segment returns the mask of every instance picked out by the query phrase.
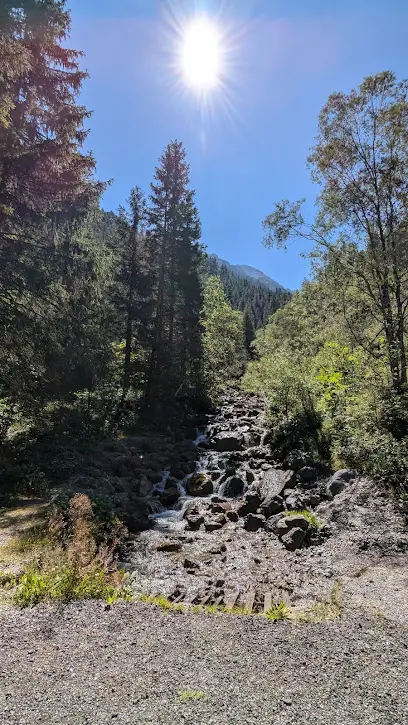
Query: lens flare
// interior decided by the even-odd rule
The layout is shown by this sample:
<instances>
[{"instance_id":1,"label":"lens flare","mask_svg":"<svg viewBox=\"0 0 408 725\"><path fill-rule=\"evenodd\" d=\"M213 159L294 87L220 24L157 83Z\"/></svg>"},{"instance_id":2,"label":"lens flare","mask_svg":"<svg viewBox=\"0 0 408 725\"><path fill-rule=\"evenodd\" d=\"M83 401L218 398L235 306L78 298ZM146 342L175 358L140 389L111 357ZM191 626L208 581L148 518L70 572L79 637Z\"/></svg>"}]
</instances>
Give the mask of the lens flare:
<instances>
[{"instance_id":1,"label":"lens flare","mask_svg":"<svg viewBox=\"0 0 408 725\"><path fill-rule=\"evenodd\" d=\"M215 23L203 15L194 19L185 29L182 43L181 62L184 80L187 85L199 91L207 91L217 86L220 81L222 66L222 40L221 35Z\"/></svg>"}]
</instances>

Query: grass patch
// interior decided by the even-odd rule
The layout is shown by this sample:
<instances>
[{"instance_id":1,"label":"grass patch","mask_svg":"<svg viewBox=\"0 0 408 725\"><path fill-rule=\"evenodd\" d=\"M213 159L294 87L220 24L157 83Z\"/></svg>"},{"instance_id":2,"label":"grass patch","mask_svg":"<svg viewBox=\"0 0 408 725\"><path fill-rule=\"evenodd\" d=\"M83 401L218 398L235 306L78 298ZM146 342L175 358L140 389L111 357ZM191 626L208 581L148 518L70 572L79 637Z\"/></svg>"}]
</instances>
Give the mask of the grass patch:
<instances>
[{"instance_id":1,"label":"grass patch","mask_svg":"<svg viewBox=\"0 0 408 725\"><path fill-rule=\"evenodd\" d=\"M87 572L67 560L60 562L52 568L37 568L33 567L21 576L14 595L14 602L21 607L33 606L44 601L58 601L66 603L73 600L86 599L103 599L110 605L121 599L127 599L131 598L123 585L123 574L119 575L121 582L117 578L114 584L112 578L99 563L95 563Z\"/></svg>"},{"instance_id":2,"label":"grass patch","mask_svg":"<svg viewBox=\"0 0 408 725\"><path fill-rule=\"evenodd\" d=\"M341 599L341 582L337 581L334 585L328 601L324 602L317 602L305 613L304 618L308 621L320 622L339 618L342 616L343 606Z\"/></svg>"},{"instance_id":3,"label":"grass patch","mask_svg":"<svg viewBox=\"0 0 408 725\"><path fill-rule=\"evenodd\" d=\"M184 690L179 693L178 698L179 703L186 703L190 701L197 701L205 699L206 695L203 691L188 690Z\"/></svg>"},{"instance_id":4,"label":"grass patch","mask_svg":"<svg viewBox=\"0 0 408 725\"><path fill-rule=\"evenodd\" d=\"M156 606L160 608L165 611L169 611L184 612L186 608L181 604L176 604L172 603L169 599L163 596L159 595L157 596L145 594L141 594L137 597L137 601L138 601Z\"/></svg>"},{"instance_id":5,"label":"grass patch","mask_svg":"<svg viewBox=\"0 0 408 725\"><path fill-rule=\"evenodd\" d=\"M317 530L321 529L325 523L307 509L300 510L290 511L288 515L302 515L308 522L311 527Z\"/></svg>"},{"instance_id":6,"label":"grass patch","mask_svg":"<svg viewBox=\"0 0 408 725\"><path fill-rule=\"evenodd\" d=\"M282 602L280 602L277 604L272 606L265 614L266 618L271 621L277 621L287 619L289 619L291 615L291 611L289 607Z\"/></svg>"}]
</instances>

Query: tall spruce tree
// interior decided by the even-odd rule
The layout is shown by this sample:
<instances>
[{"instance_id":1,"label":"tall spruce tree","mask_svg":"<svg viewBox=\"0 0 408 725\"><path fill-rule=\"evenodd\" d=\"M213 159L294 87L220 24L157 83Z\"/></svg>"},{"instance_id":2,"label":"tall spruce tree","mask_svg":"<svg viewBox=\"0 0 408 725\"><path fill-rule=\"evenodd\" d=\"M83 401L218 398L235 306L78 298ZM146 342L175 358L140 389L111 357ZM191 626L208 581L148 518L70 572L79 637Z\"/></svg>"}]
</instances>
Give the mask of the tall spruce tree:
<instances>
[{"instance_id":1,"label":"tall spruce tree","mask_svg":"<svg viewBox=\"0 0 408 725\"><path fill-rule=\"evenodd\" d=\"M199 319L202 295L199 274L199 269L202 253L199 243L201 228L197 210L194 203L194 192L188 188L189 180L189 169L183 144L174 140L166 148L156 169L154 180L151 185L148 244L151 250L149 258L154 259L157 271L155 290L156 303L153 318L154 335L150 360L146 397L148 404L152 403L153 394L160 399L172 399L182 388L186 391L196 388L199 383L200 334Z\"/></svg>"},{"instance_id":2,"label":"tall spruce tree","mask_svg":"<svg viewBox=\"0 0 408 725\"><path fill-rule=\"evenodd\" d=\"M255 337L255 326L254 317L251 305L247 303L244 310L243 317L244 336L246 349L249 358L253 357L252 356L252 349L251 345Z\"/></svg>"},{"instance_id":3,"label":"tall spruce tree","mask_svg":"<svg viewBox=\"0 0 408 725\"><path fill-rule=\"evenodd\" d=\"M73 288L71 271L75 266L74 260L85 251L76 238L76 221L84 215L102 188L90 179L95 165L92 156L80 151L87 133L82 126L90 113L75 102L86 74L79 69L80 53L65 47L71 19L61 0L3 0L0 9L0 321L4 336L2 342L3 394L20 396L28 387L37 393L42 381L49 382L59 368L55 363L55 350L64 348L66 325L61 325L62 309L68 309ZM53 368L47 364L51 359Z\"/></svg>"},{"instance_id":4,"label":"tall spruce tree","mask_svg":"<svg viewBox=\"0 0 408 725\"><path fill-rule=\"evenodd\" d=\"M139 329L145 322L145 303L147 294L146 285L147 271L143 264L144 231L147 215L147 207L144 194L140 187L136 186L131 190L127 208L121 207L119 211L118 226L118 240L119 252L116 297L119 309L124 315L124 346L122 398L123 405L131 383L131 366L134 343L135 324Z\"/></svg>"}]
</instances>

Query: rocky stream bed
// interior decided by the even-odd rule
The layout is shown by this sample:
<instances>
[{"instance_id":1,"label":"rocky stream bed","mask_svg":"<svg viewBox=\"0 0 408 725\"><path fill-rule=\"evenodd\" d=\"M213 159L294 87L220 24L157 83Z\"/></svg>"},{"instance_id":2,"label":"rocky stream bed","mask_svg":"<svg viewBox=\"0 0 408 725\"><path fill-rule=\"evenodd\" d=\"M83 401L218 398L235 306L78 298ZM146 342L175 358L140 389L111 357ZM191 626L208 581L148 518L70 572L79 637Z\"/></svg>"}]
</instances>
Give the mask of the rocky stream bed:
<instances>
[{"instance_id":1,"label":"rocky stream bed","mask_svg":"<svg viewBox=\"0 0 408 725\"><path fill-rule=\"evenodd\" d=\"M133 513L126 514L129 527L134 533L123 556L123 563L130 576L135 593L167 596L188 602L223 603L235 601L239 606L255 596L254 607L260 609L267 594L273 602L283 601L293 607L306 608L317 601L329 601L335 587L341 587L342 600L347 605L381 613L385 610L394 617L408 622L408 609L405 596L408 579L408 537L404 521L397 510L395 501L371 481L359 477L355 471L345 470L329 474L295 451L282 465L276 462L270 446L261 401L255 396L234 391L226 394L218 411L210 416L199 416L175 436L178 441L156 440L155 449L141 456L145 472L139 479L137 492L116 492L117 501L127 495L133 503ZM319 529L305 516L295 512L308 509L317 519ZM156 471L148 469L154 463Z\"/></svg>"}]
</instances>

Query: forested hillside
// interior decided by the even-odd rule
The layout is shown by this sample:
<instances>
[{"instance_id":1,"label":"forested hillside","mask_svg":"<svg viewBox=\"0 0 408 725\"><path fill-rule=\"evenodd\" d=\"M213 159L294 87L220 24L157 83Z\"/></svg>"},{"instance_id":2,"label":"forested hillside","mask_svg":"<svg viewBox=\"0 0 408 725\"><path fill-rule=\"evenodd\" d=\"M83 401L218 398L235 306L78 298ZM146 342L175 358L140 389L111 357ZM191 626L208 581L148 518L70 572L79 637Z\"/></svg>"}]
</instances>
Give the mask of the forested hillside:
<instances>
[{"instance_id":1,"label":"forested hillside","mask_svg":"<svg viewBox=\"0 0 408 725\"><path fill-rule=\"evenodd\" d=\"M247 313L252 313L255 330L266 324L270 315L285 304L291 298L291 293L282 289L273 290L269 289L264 285L237 275L232 269L224 265L218 263L214 256L210 255L206 261L206 274L219 276L228 299L233 307L243 312L247 309Z\"/></svg>"}]
</instances>

